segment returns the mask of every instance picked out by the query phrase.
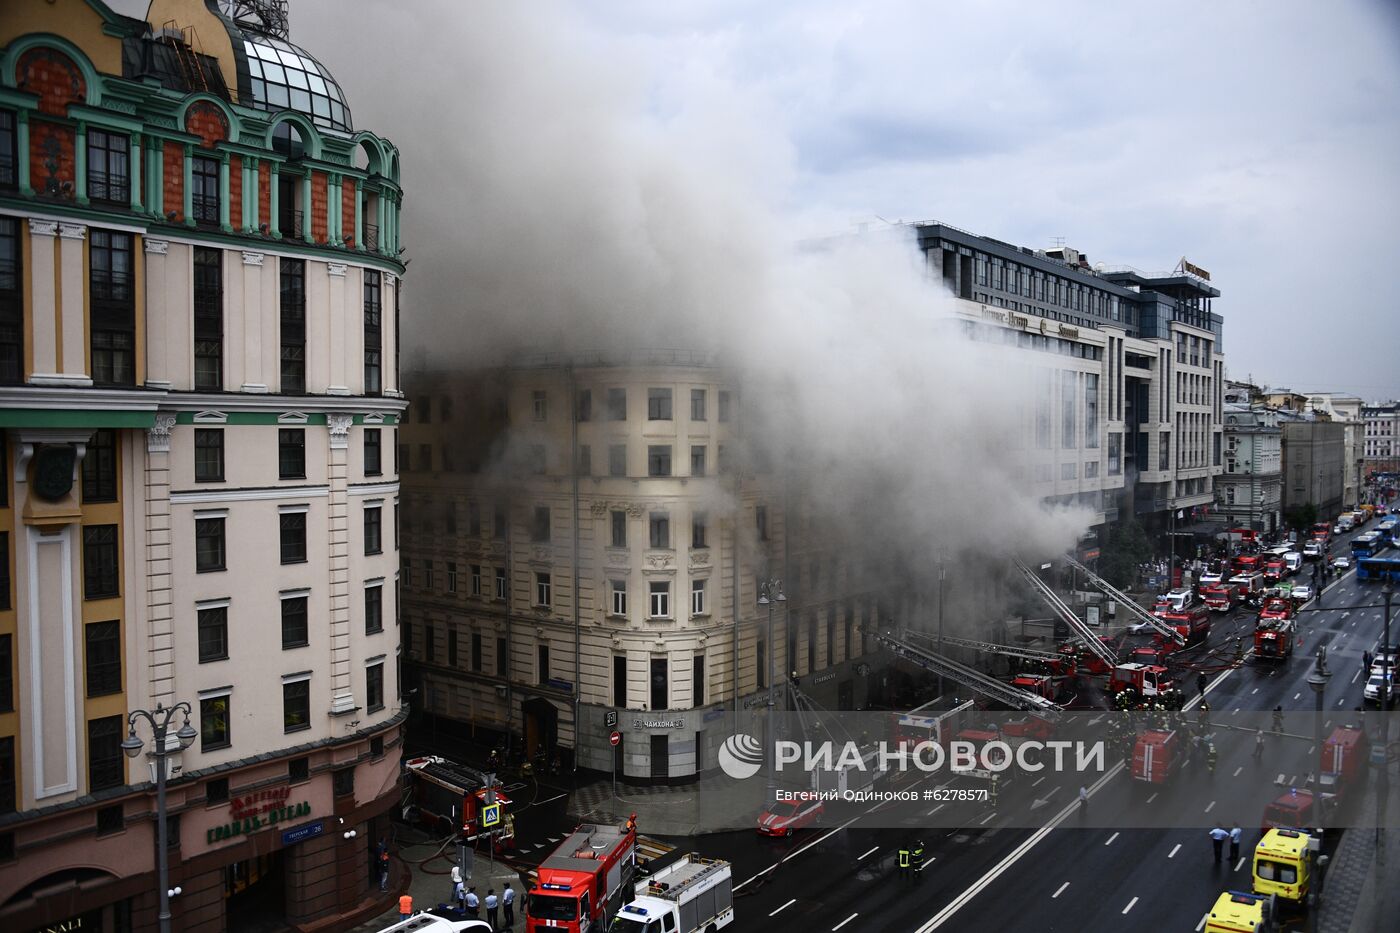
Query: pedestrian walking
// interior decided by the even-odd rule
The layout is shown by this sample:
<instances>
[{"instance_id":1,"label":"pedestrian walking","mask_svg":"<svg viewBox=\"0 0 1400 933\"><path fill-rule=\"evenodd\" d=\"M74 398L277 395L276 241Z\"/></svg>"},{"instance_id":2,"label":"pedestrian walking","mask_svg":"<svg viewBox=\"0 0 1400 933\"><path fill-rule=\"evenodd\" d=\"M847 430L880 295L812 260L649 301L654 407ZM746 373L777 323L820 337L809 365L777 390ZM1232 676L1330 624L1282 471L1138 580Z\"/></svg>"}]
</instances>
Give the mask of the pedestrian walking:
<instances>
[{"instance_id":1,"label":"pedestrian walking","mask_svg":"<svg viewBox=\"0 0 1400 933\"><path fill-rule=\"evenodd\" d=\"M463 883L463 877L460 865L453 865L451 872L451 893L450 898L454 901L460 902L462 895L461 887Z\"/></svg>"},{"instance_id":2,"label":"pedestrian walking","mask_svg":"<svg viewBox=\"0 0 1400 933\"><path fill-rule=\"evenodd\" d=\"M1229 837L1229 833L1218 825L1208 833L1212 842L1214 854L1214 863L1219 864L1222 859L1222 854L1224 841Z\"/></svg>"},{"instance_id":3,"label":"pedestrian walking","mask_svg":"<svg viewBox=\"0 0 1400 933\"><path fill-rule=\"evenodd\" d=\"M1259 728L1256 732L1254 746L1253 757L1257 760L1262 758L1265 740L1263 730Z\"/></svg>"},{"instance_id":4,"label":"pedestrian walking","mask_svg":"<svg viewBox=\"0 0 1400 933\"><path fill-rule=\"evenodd\" d=\"M1229 835L1230 839L1230 860L1233 862L1238 860L1242 835L1242 831L1236 820L1232 825Z\"/></svg>"},{"instance_id":5,"label":"pedestrian walking","mask_svg":"<svg viewBox=\"0 0 1400 933\"><path fill-rule=\"evenodd\" d=\"M1081 813L1087 813L1089 802L1089 795L1086 787L1081 784L1078 794L1078 799Z\"/></svg>"},{"instance_id":6,"label":"pedestrian walking","mask_svg":"<svg viewBox=\"0 0 1400 933\"><path fill-rule=\"evenodd\" d=\"M515 892L510 883L506 881L502 897L502 903L504 915L504 921L505 929L513 931Z\"/></svg>"},{"instance_id":7,"label":"pedestrian walking","mask_svg":"<svg viewBox=\"0 0 1400 933\"><path fill-rule=\"evenodd\" d=\"M1373 657L1369 651L1363 651L1363 659L1362 676L1366 676L1369 672L1373 662Z\"/></svg>"},{"instance_id":8,"label":"pedestrian walking","mask_svg":"<svg viewBox=\"0 0 1400 933\"><path fill-rule=\"evenodd\" d=\"M488 921L493 930L498 929L499 925L499 901L498 897L493 889L489 889L485 901L485 905Z\"/></svg>"},{"instance_id":9,"label":"pedestrian walking","mask_svg":"<svg viewBox=\"0 0 1400 933\"><path fill-rule=\"evenodd\" d=\"M387 891L390 865L388 849L386 845L381 841L377 867L379 874L379 883L381 892Z\"/></svg>"},{"instance_id":10,"label":"pedestrian walking","mask_svg":"<svg viewBox=\"0 0 1400 933\"><path fill-rule=\"evenodd\" d=\"M479 919L479 909L480 901L474 887L469 887L466 893L464 901L464 909L470 919Z\"/></svg>"},{"instance_id":11,"label":"pedestrian walking","mask_svg":"<svg viewBox=\"0 0 1400 933\"><path fill-rule=\"evenodd\" d=\"M410 894L404 893L399 899L399 909L401 920L406 920L413 914L413 900Z\"/></svg>"}]
</instances>

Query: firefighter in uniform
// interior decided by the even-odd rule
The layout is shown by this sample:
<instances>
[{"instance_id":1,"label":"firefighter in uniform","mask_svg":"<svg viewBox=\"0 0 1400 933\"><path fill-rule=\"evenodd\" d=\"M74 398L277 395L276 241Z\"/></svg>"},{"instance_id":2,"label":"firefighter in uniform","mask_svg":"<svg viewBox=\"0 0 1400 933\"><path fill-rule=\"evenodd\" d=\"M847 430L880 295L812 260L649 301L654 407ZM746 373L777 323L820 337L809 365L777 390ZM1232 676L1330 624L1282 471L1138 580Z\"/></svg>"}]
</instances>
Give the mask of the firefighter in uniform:
<instances>
[{"instance_id":1,"label":"firefighter in uniform","mask_svg":"<svg viewBox=\"0 0 1400 933\"><path fill-rule=\"evenodd\" d=\"M908 878L910 873L910 850L906 847L901 847L898 851L898 866L902 877Z\"/></svg>"},{"instance_id":2,"label":"firefighter in uniform","mask_svg":"<svg viewBox=\"0 0 1400 933\"><path fill-rule=\"evenodd\" d=\"M1209 771L1213 776L1216 769L1218 755L1216 747L1212 741L1207 748L1207 763Z\"/></svg>"},{"instance_id":3,"label":"firefighter in uniform","mask_svg":"<svg viewBox=\"0 0 1400 933\"><path fill-rule=\"evenodd\" d=\"M920 839L913 844L911 855L912 863L912 868L914 872L921 872L923 868L923 844Z\"/></svg>"},{"instance_id":4,"label":"firefighter in uniform","mask_svg":"<svg viewBox=\"0 0 1400 933\"><path fill-rule=\"evenodd\" d=\"M991 808L995 810L998 800L998 796L999 790L998 786L999 782L999 775L993 774L991 780L989 790L989 800Z\"/></svg>"}]
</instances>

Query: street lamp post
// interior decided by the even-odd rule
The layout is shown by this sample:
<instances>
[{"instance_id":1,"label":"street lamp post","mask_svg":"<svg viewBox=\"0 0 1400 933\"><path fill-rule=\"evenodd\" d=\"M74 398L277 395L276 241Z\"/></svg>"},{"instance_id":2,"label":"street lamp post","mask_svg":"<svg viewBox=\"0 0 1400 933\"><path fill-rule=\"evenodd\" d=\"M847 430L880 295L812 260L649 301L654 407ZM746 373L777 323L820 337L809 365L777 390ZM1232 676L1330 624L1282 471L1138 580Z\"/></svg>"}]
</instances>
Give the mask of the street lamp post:
<instances>
[{"instance_id":1,"label":"street lamp post","mask_svg":"<svg viewBox=\"0 0 1400 933\"><path fill-rule=\"evenodd\" d=\"M166 789L167 758L174 752L168 746L168 727L176 712L183 712L184 722L175 734L179 752L189 748L198 734L188 721L192 710L189 702L181 701L168 708L158 704L154 712L138 709L128 715L129 735L120 745L128 758L135 759L141 754L144 744L137 735L135 727L139 719L145 719L151 726L155 746L151 753L156 763L157 807L157 844L159 887L159 909L158 920L160 933L170 933L170 923L168 871Z\"/></svg>"},{"instance_id":2,"label":"street lamp post","mask_svg":"<svg viewBox=\"0 0 1400 933\"><path fill-rule=\"evenodd\" d=\"M1381 589L1384 605L1383 630L1381 651L1382 667L1382 678L1378 695L1382 712L1389 712L1391 690L1390 679L1392 675L1390 656L1391 645L1390 636L1391 601L1394 592L1388 578ZM1383 728L1382 741L1383 747L1388 747L1389 717L1382 717Z\"/></svg>"},{"instance_id":3,"label":"street lamp post","mask_svg":"<svg viewBox=\"0 0 1400 933\"><path fill-rule=\"evenodd\" d=\"M944 557L940 554L938 561L938 578L939 582L938 599L938 653L941 659L944 655L943 646L944 616L944 596L946 573ZM938 677L938 691L937 695L941 698L944 692L944 683L941 668Z\"/></svg>"},{"instance_id":4,"label":"street lamp post","mask_svg":"<svg viewBox=\"0 0 1400 933\"><path fill-rule=\"evenodd\" d=\"M773 760L774 750L773 719L775 715L776 699L774 669L775 644L774 639L774 610L776 603L786 603L786 596L782 589L781 580L775 578L760 582L758 605L767 607L768 612L767 631L768 700L767 704L768 714L765 718L766 741L765 760L767 766L768 788L770 797L776 787L775 763Z\"/></svg>"}]
</instances>

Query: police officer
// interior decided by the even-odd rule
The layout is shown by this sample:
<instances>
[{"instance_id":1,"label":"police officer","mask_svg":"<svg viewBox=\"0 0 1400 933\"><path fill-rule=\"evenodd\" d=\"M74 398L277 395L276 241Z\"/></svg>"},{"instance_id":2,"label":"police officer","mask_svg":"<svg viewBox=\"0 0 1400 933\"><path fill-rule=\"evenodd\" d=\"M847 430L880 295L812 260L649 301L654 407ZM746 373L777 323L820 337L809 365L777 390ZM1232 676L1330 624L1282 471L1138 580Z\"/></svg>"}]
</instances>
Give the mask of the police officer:
<instances>
[{"instance_id":1,"label":"police officer","mask_svg":"<svg viewBox=\"0 0 1400 933\"><path fill-rule=\"evenodd\" d=\"M473 886L466 892L465 903L465 909L469 918L474 919L478 919L479 913L480 900Z\"/></svg>"},{"instance_id":2,"label":"police officer","mask_svg":"<svg viewBox=\"0 0 1400 933\"><path fill-rule=\"evenodd\" d=\"M513 930L514 916L514 908L516 893L509 882L506 881L501 901L504 914L504 925L507 930Z\"/></svg>"}]
</instances>

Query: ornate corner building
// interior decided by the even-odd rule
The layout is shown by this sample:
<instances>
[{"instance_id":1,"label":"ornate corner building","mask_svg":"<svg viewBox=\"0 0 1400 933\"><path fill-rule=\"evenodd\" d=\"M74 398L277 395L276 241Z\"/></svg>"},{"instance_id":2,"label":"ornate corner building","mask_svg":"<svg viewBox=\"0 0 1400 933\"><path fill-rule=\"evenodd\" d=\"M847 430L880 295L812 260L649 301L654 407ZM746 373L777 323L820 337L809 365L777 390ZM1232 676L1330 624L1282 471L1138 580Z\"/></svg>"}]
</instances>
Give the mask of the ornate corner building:
<instances>
[{"instance_id":1,"label":"ornate corner building","mask_svg":"<svg viewBox=\"0 0 1400 933\"><path fill-rule=\"evenodd\" d=\"M344 95L325 67L286 39L285 22L251 15L279 4L233 3L237 20L212 0L154 0L145 21L117 15L98 0L10 4L0 18L0 568L0 928L124 930L155 927L157 874L154 759L123 755L129 711L189 702L198 739L168 757L169 856L175 929L225 930L270 914L301 926L350 916L371 902L370 857L396 798L402 712L397 662L397 423L405 405L398 387L400 153L389 141L354 128Z\"/></svg>"}]
</instances>

